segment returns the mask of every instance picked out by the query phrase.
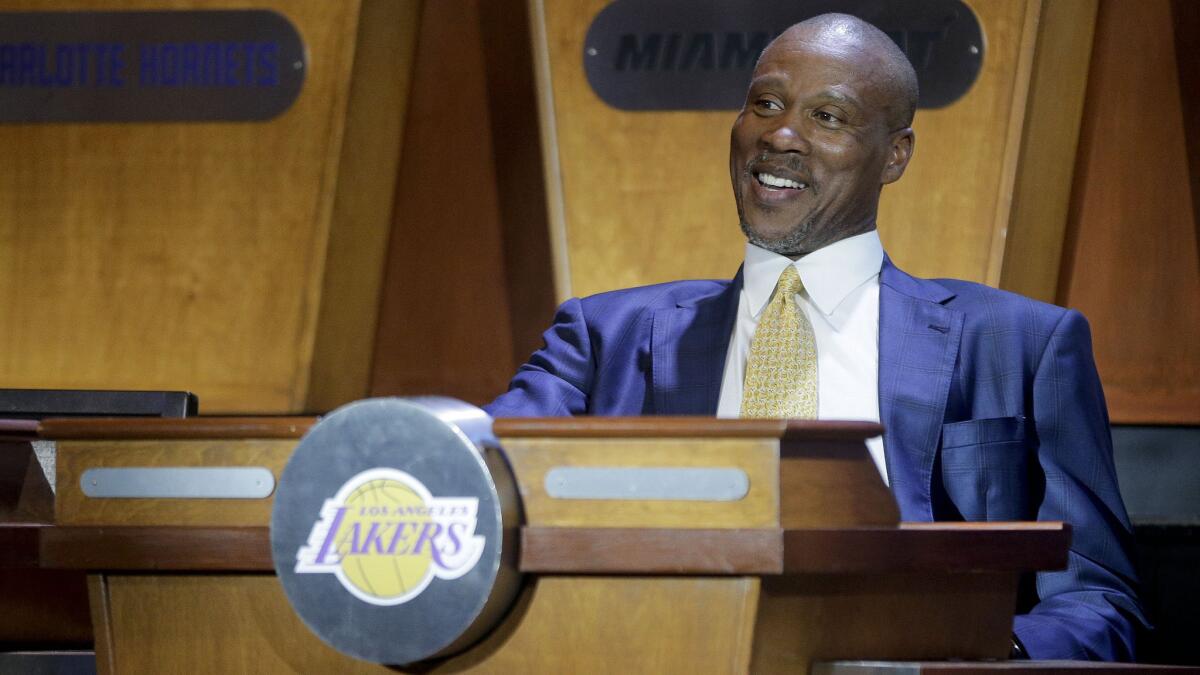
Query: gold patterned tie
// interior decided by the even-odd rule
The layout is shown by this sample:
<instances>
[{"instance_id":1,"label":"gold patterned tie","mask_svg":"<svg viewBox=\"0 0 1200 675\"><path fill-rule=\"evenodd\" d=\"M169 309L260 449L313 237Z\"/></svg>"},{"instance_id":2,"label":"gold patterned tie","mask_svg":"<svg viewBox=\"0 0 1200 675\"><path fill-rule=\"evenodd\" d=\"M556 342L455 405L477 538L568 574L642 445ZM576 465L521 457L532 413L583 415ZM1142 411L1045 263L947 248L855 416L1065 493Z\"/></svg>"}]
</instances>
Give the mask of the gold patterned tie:
<instances>
[{"instance_id":1,"label":"gold patterned tie","mask_svg":"<svg viewBox=\"0 0 1200 675\"><path fill-rule=\"evenodd\" d=\"M755 331L748 357L740 416L746 418L816 418L818 410L817 357L815 338L812 326L803 310L797 305L796 296L804 287L794 265L788 265L779 278L773 297L765 309Z\"/></svg>"}]
</instances>

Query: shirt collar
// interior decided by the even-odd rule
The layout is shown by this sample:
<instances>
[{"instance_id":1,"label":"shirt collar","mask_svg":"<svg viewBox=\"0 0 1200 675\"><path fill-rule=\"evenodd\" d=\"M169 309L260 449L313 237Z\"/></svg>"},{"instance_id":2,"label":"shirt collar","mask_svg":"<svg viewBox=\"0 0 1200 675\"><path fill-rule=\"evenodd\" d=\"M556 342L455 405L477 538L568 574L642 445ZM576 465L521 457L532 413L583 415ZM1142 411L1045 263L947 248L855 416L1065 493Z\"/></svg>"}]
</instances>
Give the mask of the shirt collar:
<instances>
[{"instance_id":1,"label":"shirt collar","mask_svg":"<svg viewBox=\"0 0 1200 675\"><path fill-rule=\"evenodd\" d=\"M824 247L795 261L752 244L746 243L744 267L744 288L753 316L757 318L768 303L780 275L789 263L796 267L808 295L818 309L826 316L830 316L847 296L866 281L880 274L884 254L877 230L846 238Z\"/></svg>"}]
</instances>

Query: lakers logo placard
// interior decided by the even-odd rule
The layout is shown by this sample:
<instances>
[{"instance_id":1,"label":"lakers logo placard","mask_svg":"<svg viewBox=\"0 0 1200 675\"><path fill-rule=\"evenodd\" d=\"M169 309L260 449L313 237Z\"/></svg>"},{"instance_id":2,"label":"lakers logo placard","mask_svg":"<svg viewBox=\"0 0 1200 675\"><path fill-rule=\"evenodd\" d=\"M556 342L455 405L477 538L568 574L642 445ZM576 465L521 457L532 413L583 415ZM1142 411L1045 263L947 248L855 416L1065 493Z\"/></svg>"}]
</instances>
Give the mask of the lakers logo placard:
<instances>
[{"instance_id":1,"label":"lakers logo placard","mask_svg":"<svg viewBox=\"0 0 1200 675\"><path fill-rule=\"evenodd\" d=\"M324 417L301 439L278 480L271 518L271 545L275 572L293 609L309 630L333 648L357 658L383 664L401 665L457 653L478 641L501 620L519 588L514 535L519 525L519 509L513 478L491 434L491 418L474 406L445 398L391 399L357 401Z\"/></svg>"},{"instance_id":2,"label":"lakers logo placard","mask_svg":"<svg viewBox=\"0 0 1200 675\"><path fill-rule=\"evenodd\" d=\"M453 580L463 576L477 564L484 550L485 538L475 533L479 499L472 497L433 497L421 482L405 472L386 468L377 468L362 472L343 485L335 497L326 501L305 545L297 552L295 573L332 573L350 593L362 601L377 605L398 605L418 596L434 578Z\"/></svg>"}]
</instances>

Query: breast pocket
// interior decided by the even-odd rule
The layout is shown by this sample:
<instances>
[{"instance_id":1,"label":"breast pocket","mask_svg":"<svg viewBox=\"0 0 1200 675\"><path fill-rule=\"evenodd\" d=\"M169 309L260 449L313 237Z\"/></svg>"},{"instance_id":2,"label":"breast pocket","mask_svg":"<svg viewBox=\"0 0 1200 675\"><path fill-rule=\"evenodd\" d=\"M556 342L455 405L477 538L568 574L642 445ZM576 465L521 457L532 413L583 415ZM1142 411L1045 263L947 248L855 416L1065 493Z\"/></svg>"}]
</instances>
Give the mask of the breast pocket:
<instances>
[{"instance_id":1,"label":"breast pocket","mask_svg":"<svg viewBox=\"0 0 1200 675\"><path fill-rule=\"evenodd\" d=\"M942 479L948 497L966 520L1023 520L1031 517L1028 506L1030 450L1026 441L1026 425L1024 416L973 420L942 425L941 454L940 458Z\"/></svg>"}]
</instances>

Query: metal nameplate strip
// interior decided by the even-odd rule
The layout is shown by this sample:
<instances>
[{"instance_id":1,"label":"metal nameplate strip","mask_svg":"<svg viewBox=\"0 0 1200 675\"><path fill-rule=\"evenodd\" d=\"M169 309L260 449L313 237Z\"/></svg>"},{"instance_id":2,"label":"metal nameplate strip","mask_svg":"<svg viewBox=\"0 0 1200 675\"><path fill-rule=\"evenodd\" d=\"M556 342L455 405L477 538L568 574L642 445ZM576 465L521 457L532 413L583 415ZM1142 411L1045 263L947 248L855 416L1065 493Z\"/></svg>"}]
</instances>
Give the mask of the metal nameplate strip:
<instances>
[{"instance_id":1,"label":"metal nameplate strip","mask_svg":"<svg viewBox=\"0 0 1200 675\"><path fill-rule=\"evenodd\" d=\"M117 468L92 468L84 472L80 479L82 492L90 498L218 499L261 499L270 496L275 488L275 477L269 469L262 467L121 467Z\"/></svg>"},{"instance_id":2,"label":"metal nameplate strip","mask_svg":"<svg viewBox=\"0 0 1200 675\"><path fill-rule=\"evenodd\" d=\"M545 489L551 497L561 499L647 500L717 501L736 501L745 497L749 489L749 478L744 470L734 467L555 467L546 472Z\"/></svg>"}]
</instances>

